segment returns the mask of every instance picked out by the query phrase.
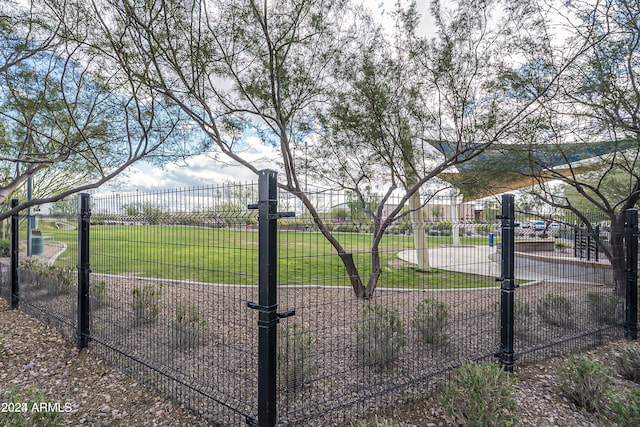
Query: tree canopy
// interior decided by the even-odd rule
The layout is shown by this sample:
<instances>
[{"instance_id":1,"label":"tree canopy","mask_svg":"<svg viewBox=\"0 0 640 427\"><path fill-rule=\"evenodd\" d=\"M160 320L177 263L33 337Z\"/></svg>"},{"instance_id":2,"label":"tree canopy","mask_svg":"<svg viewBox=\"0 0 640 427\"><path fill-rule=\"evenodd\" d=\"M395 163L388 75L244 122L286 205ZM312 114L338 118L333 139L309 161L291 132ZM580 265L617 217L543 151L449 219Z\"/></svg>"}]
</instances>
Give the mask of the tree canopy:
<instances>
[{"instance_id":1,"label":"tree canopy","mask_svg":"<svg viewBox=\"0 0 640 427\"><path fill-rule=\"evenodd\" d=\"M183 120L179 109L147 92L142 94L130 79L123 78L123 71L115 67L103 68L104 60L113 50L89 48L76 36L70 39L68 29L78 26L77 17L59 14L66 11L57 8L58 4L34 3L29 10L17 5L0 18L0 32L3 54L0 70L0 203L4 208L0 219L29 206L55 201L73 193L97 187L110 180L136 161L156 155L163 161L185 153L186 143L177 141L174 130ZM33 201L24 201L14 210L6 209L7 200L32 177L37 183Z\"/></svg>"}]
</instances>

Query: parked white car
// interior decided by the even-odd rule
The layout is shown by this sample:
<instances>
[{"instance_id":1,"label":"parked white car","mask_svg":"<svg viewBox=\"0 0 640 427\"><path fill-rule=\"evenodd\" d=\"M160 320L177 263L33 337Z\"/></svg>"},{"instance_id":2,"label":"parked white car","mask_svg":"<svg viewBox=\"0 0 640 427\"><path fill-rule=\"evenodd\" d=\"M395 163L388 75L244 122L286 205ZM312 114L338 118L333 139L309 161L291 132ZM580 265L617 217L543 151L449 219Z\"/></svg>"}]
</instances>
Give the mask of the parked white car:
<instances>
[{"instance_id":1,"label":"parked white car","mask_svg":"<svg viewBox=\"0 0 640 427\"><path fill-rule=\"evenodd\" d=\"M531 224L531 228L536 231L541 231L545 229L545 222L543 221L533 221Z\"/></svg>"}]
</instances>

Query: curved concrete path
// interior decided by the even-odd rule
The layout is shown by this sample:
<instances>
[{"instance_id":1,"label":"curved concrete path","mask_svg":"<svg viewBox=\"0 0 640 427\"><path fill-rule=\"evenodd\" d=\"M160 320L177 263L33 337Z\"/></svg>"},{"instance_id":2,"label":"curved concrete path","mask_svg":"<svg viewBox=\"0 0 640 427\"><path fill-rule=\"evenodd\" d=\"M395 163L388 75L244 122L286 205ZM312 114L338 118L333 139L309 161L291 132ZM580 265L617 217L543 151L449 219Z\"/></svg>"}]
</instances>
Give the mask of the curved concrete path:
<instances>
[{"instance_id":1,"label":"curved concrete path","mask_svg":"<svg viewBox=\"0 0 640 427\"><path fill-rule=\"evenodd\" d=\"M430 266L434 268L490 276L499 277L501 272L500 257L496 247L482 246L445 246L441 247L428 249ZM515 257L515 279L531 281L548 280L567 282L575 282L604 284L607 280L605 276L607 270L593 271L594 268L570 262L562 262L522 257ZM399 258L413 264L417 264L416 250L406 250L398 253Z\"/></svg>"},{"instance_id":2,"label":"curved concrete path","mask_svg":"<svg viewBox=\"0 0 640 427\"><path fill-rule=\"evenodd\" d=\"M430 267L461 272L498 277L500 273L499 255L497 254L496 247L482 246L443 246L441 247L428 249L429 261ZM413 264L417 264L416 250L406 250L398 253L398 257L405 261Z\"/></svg>"}]
</instances>

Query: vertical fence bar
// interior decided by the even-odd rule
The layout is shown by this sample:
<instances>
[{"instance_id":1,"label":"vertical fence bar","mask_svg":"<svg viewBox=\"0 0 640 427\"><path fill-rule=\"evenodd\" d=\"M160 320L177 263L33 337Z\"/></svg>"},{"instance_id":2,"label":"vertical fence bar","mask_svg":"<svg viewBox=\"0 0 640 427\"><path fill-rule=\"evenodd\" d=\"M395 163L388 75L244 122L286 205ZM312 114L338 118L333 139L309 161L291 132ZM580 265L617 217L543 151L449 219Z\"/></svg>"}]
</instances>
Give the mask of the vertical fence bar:
<instances>
[{"instance_id":1,"label":"vertical fence bar","mask_svg":"<svg viewBox=\"0 0 640 427\"><path fill-rule=\"evenodd\" d=\"M10 246L11 258L10 264L11 272L11 300L10 304L12 309L18 308L19 302L19 279L18 274L19 252L19 216L17 212L11 216ZM11 199L11 209L17 208L19 203L18 199Z\"/></svg>"},{"instance_id":2,"label":"vertical fence bar","mask_svg":"<svg viewBox=\"0 0 640 427\"><path fill-rule=\"evenodd\" d=\"M90 334L90 308L89 285L90 264L89 261L89 241L90 219L90 195L82 192L79 196L78 233L78 309L77 314L78 318L77 327L77 348L80 350L87 347Z\"/></svg>"},{"instance_id":3,"label":"vertical fence bar","mask_svg":"<svg viewBox=\"0 0 640 427\"><path fill-rule=\"evenodd\" d=\"M502 237L501 276L498 280L502 282L501 289L501 348L498 355L505 371L512 372L515 360L514 355L514 295L515 291L514 274L514 256L515 247L514 243L515 227L515 222L514 195L505 193L502 197L502 212L498 219L501 219Z\"/></svg>"},{"instance_id":4,"label":"vertical fence bar","mask_svg":"<svg viewBox=\"0 0 640 427\"><path fill-rule=\"evenodd\" d=\"M629 340L637 340L637 323L638 317L637 294L637 285L638 243L638 209L630 209L625 212L626 217L625 224L626 268L626 275L627 279L626 288L626 308L625 331L625 338Z\"/></svg>"},{"instance_id":5,"label":"vertical fence bar","mask_svg":"<svg viewBox=\"0 0 640 427\"><path fill-rule=\"evenodd\" d=\"M596 224L596 237L594 240L594 249L593 247L594 254L596 258L596 262L600 262L600 255L599 253L600 251L598 243L598 238L600 238L600 226Z\"/></svg>"}]
</instances>

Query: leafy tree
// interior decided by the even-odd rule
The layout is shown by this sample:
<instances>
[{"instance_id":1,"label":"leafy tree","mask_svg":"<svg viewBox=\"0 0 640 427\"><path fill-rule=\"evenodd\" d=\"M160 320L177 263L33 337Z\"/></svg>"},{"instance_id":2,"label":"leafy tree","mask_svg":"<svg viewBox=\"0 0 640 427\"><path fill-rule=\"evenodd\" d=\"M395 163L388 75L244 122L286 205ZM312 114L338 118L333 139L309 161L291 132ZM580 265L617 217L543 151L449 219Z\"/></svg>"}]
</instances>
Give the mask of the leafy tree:
<instances>
[{"instance_id":1,"label":"leafy tree","mask_svg":"<svg viewBox=\"0 0 640 427\"><path fill-rule=\"evenodd\" d=\"M441 219L442 218L444 214L443 207L440 205L435 205L431 207L431 213L433 217L437 220Z\"/></svg>"},{"instance_id":2,"label":"leafy tree","mask_svg":"<svg viewBox=\"0 0 640 427\"><path fill-rule=\"evenodd\" d=\"M0 21L4 61L0 66L0 205L5 205L10 197L32 176L36 185L33 200L24 202L14 209L2 209L0 219L31 206L55 201L77 192L96 188L116 176L134 162L154 154L161 154L160 161L182 151L187 144L171 146L173 131L182 118L163 100L140 93L134 82L123 78L123 70L112 67L102 67L100 62L104 59L97 51L87 48L83 40L70 38L70 29L80 29L83 17L73 14L73 7L58 9L58 3L33 2L27 5L20 4Z\"/></svg>"},{"instance_id":3,"label":"leafy tree","mask_svg":"<svg viewBox=\"0 0 640 427\"><path fill-rule=\"evenodd\" d=\"M381 271L377 247L385 230L408 211L403 210L407 204L413 224L416 249L424 248L424 235L420 235L423 207L435 194L429 194L423 187L452 168L474 159L494 144L508 137L514 124L522 120L534 106L535 99L515 105L503 101L508 93L497 83L505 65L501 60L505 54L517 55L520 50L529 46L511 46L512 32L539 18L534 14L515 7L503 9L504 17L492 16L490 11L501 7L499 2L479 2L460 1L445 5L433 0L431 9L435 19L438 34L430 41L415 34L419 18L414 4L396 11L397 27L395 39L391 43L380 28L375 32L369 24L366 33L354 41L355 47L350 55L336 62L334 73L338 82L321 114L321 136L312 151L317 159L312 165L312 172L324 180L347 189L362 198L362 209L369 215L374 226L371 248L372 267L367 284L360 296L368 296L373 293ZM384 185L378 205L373 209L367 209L363 189ZM385 205L397 189L405 193L393 211L383 215ZM420 268L428 268L428 259L419 262Z\"/></svg>"},{"instance_id":4,"label":"leafy tree","mask_svg":"<svg viewBox=\"0 0 640 427\"><path fill-rule=\"evenodd\" d=\"M139 95L177 105L204 134L202 147L216 156L223 155L257 174L258 168L243 137L254 134L279 154L277 162L281 172L280 188L295 195L341 259L358 298L372 295L381 272L377 248L385 230L404 213L404 205L410 203L409 215L418 216L424 203L420 188L441 173L482 153L484 149L507 135L510 128L535 107L539 94L520 104L503 102L507 91L494 82L503 65L505 53L517 58L522 46L512 46L513 34L539 18L525 8L531 2L522 0L516 6L495 1L481 2L461 0L445 7L438 1L431 2L439 33L433 41L419 37L415 30L419 17L413 4L398 10L398 36L391 44L381 29L347 0L214 0L135 2L128 0L97 0L73 3L75 13L86 18L83 32L74 36L104 55L102 69L120 69L119 80L129 82ZM313 173L325 182L335 182L357 195L360 207L373 223L372 262L368 283L364 283L353 256L333 235L306 190L302 177ZM398 206L383 218L383 208L396 188L405 192ZM366 190L382 182L386 187L371 210ZM316 164L308 153L327 161L325 165ZM501 11L490 17L491 9Z\"/></svg>"},{"instance_id":5,"label":"leafy tree","mask_svg":"<svg viewBox=\"0 0 640 427\"><path fill-rule=\"evenodd\" d=\"M637 19L640 13L640 5L636 1L617 0L603 3L572 2L565 4L564 12L567 24L564 29L570 34L561 55L573 55L574 46L581 46L584 54L570 64L563 79L558 82L553 96L540 106L539 114L532 118L521 132L528 144L524 145L518 155L524 174L535 179L537 197L554 207L571 211L586 225L592 236L602 244L601 238L595 231L595 225L604 218L611 224L610 245L600 245L613 267L617 293L623 294L626 286L623 240L624 211L637 205L640 198L640 169L637 162L640 157L640 84L637 77L640 73L640 27ZM535 91L535 79L525 76L517 82L523 93ZM549 184L549 180L560 180L565 191L559 192ZM545 62L550 66L558 59L550 53ZM595 211L600 212L602 216L589 215Z\"/></svg>"},{"instance_id":6,"label":"leafy tree","mask_svg":"<svg viewBox=\"0 0 640 427\"><path fill-rule=\"evenodd\" d=\"M0 13L0 74L41 52L55 47L57 43L56 36L60 28L54 19L53 23L40 15L32 8L27 8L15 1L9 0L3 2L3 9Z\"/></svg>"},{"instance_id":7,"label":"leafy tree","mask_svg":"<svg viewBox=\"0 0 640 427\"><path fill-rule=\"evenodd\" d=\"M122 54L113 58L122 69L132 70L129 79L145 85L149 92L170 100L182 109L206 136L205 147L215 155L221 154L257 173L258 169L241 137L249 133L259 136L264 144L277 147L283 179L279 187L295 194L306 208L319 229L334 247L359 293L363 287L352 256L331 233L317 209L304 190L300 179L301 155L312 121L311 106L326 100L330 64L342 55L353 35L349 26L350 2L343 0L279 0L267 2L231 0L195 1L187 3L180 1L139 2L103 0L77 6L85 9L81 15L99 18L93 27L109 40L117 42Z\"/></svg>"}]
</instances>

